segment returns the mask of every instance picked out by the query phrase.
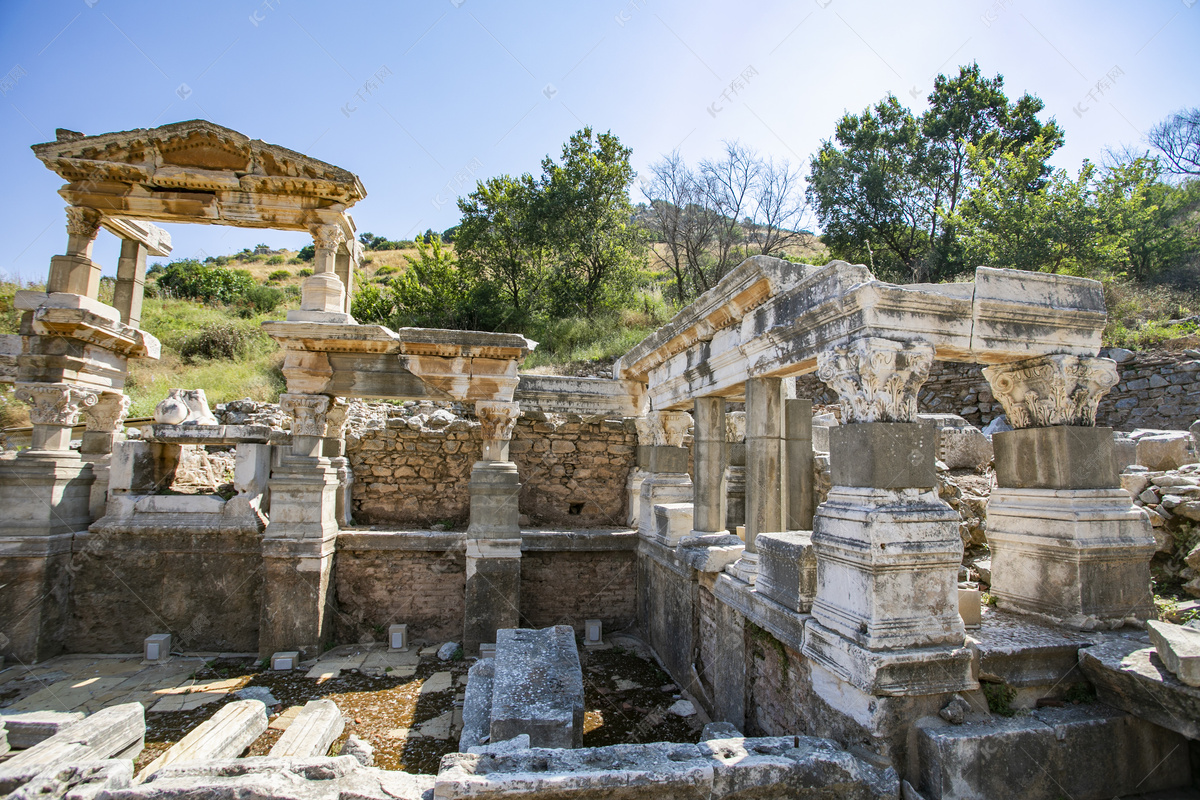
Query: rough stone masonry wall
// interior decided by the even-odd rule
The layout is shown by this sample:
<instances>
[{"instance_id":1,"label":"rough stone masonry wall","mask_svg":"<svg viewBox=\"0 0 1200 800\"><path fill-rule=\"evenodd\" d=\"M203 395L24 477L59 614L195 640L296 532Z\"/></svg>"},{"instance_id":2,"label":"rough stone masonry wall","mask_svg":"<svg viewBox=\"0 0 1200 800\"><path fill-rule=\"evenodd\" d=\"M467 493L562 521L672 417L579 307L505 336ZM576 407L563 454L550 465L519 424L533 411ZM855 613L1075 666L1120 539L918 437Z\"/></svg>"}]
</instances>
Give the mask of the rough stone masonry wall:
<instances>
[{"instance_id":1,"label":"rough stone masonry wall","mask_svg":"<svg viewBox=\"0 0 1200 800\"><path fill-rule=\"evenodd\" d=\"M1122 380L1100 403L1097 424L1124 431L1142 428L1185 430L1200 417L1200 356L1194 351L1158 351L1138 352L1119 366ZM950 413L962 416L980 428L1003 413L1003 408L993 397L980 365L954 362L936 362L919 395L920 411L924 413ZM825 404L836 402L836 398L812 373L798 379L797 394Z\"/></svg>"},{"instance_id":2,"label":"rough stone masonry wall","mask_svg":"<svg viewBox=\"0 0 1200 800\"><path fill-rule=\"evenodd\" d=\"M355 474L353 514L357 523L369 525L426 526L440 522L464 525L469 515L469 482L471 467L481 457L482 445L479 423L471 419L420 415L406 416L399 412L347 432L347 454ZM531 526L615 527L624 525L626 500L623 487L635 462L636 430L629 424L616 420L585 422L579 418L554 415L541 419L521 418L515 427L509 455L517 465L521 481L520 510Z\"/></svg>"}]
</instances>

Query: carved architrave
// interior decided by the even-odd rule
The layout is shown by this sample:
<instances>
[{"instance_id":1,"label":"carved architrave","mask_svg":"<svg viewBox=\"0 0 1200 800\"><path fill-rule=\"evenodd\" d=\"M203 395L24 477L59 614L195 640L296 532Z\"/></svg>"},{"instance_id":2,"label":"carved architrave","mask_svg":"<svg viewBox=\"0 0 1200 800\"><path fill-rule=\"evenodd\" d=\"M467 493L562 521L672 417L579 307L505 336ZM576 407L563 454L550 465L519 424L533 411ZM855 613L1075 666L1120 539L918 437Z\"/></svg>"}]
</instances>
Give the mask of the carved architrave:
<instances>
[{"instance_id":1,"label":"carved architrave","mask_svg":"<svg viewBox=\"0 0 1200 800\"><path fill-rule=\"evenodd\" d=\"M15 395L19 400L30 405L30 417L32 424L71 427L78 424L81 411L96 404L100 396L99 392L66 384L32 383L17 384Z\"/></svg>"},{"instance_id":2,"label":"carved architrave","mask_svg":"<svg viewBox=\"0 0 1200 800\"><path fill-rule=\"evenodd\" d=\"M332 398L326 416L326 438L339 439L343 437L348 416L349 404L344 398Z\"/></svg>"},{"instance_id":3,"label":"carved architrave","mask_svg":"<svg viewBox=\"0 0 1200 800\"><path fill-rule=\"evenodd\" d=\"M328 425L327 419L331 398L326 395L282 394L280 398L280 408L292 417L291 431L293 436L304 436L325 437Z\"/></svg>"},{"instance_id":4,"label":"carved architrave","mask_svg":"<svg viewBox=\"0 0 1200 800\"><path fill-rule=\"evenodd\" d=\"M982 371L994 394L1005 410L1009 424L1015 428L1047 427L1060 425L1094 427L1099 400L1120 380L1116 362L1111 359L1060 354L1044 356L987 367Z\"/></svg>"},{"instance_id":5,"label":"carved architrave","mask_svg":"<svg viewBox=\"0 0 1200 800\"><path fill-rule=\"evenodd\" d=\"M337 225L323 225L319 226L315 226L310 230L314 241L315 248L332 251L336 251L346 240L345 234L341 227Z\"/></svg>"},{"instance_id":6,"label":"carved architrave","mask_svg":"<svg viewBox=\"0 0 1200 800\"><path fill-rule=\"evenodd\" d=\"M520 414L519 404L513 402L491 401L477 401L475 405L475 413L482 426L482 436L485 441L506 441L510 440L517 420Z\"/></svg>"},{"instance_id":7,"label":"carved architrave","mask_svg":"<svg viewBox=\"0 0 1200 800\"><path fill-rule=\"evenodd\" d=\"M867 422L915 422L917 418L917 397L920 387L928 377L934 356L933 347L926 343L908 343L880 338L870 337L857 340L848 345L819 353L817 377L838 395L844 423Z\"/></svg>"},{"instance_id":8,"label":"carved architrave","mask_svg":"<svg viewBox=\"0 0 1200 800\"><path fill-rule=\"evenodd\" d=\"M131 401L125 394L107 393L102 394L94 405L83 409L87 431L94 432L112 433L120 430L129 412Z\"/></svg>"},{"instance_id":9,"label":"carved architrave","mask_svg":"<svg viewBox=\"0 0 1200 800\"><path fill-rule=\"evenodd\" d=\"M725 438L726 442L733 443L744 442L746 433L746 412L742 411L726 412L726 425Z\"/></svg>"},{"instance_id":10,"label":"carved architrave","mask_svg":"<svg viewBox=\"0 0 1200 800\"><path fill-rule=\"evenodd\" d=\"M654 446L664 446L679 447L683 445L684 438L692 427L693 421L691 413L680 411L651 411L648 416L650 423L650 444Z\"/></svg>"},{"instance_id":11,"label":"carved architrave","mask_svg":"<svg viewBox=\"0 0 1200 800\"><path fill-rule=\"evenodd\" d=\"M92 239L96 237L101 221L101 213L95 209L77 206L68 206L66 210L67 220L67 231L69 235L77 235Z\"/></svg>"}]
</instances>

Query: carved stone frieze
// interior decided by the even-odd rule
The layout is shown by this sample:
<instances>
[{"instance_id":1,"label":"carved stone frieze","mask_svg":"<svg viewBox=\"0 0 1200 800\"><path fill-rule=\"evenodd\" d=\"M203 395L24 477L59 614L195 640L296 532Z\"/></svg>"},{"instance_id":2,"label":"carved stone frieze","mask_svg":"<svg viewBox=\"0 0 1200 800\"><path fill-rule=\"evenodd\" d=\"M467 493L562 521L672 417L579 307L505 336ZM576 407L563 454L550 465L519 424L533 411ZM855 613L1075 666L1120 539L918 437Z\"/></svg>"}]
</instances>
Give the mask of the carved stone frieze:
<instances>
[{"instance_id":1,"label":"carved stone frieze","mask_svg":"<svg viewBox=\"0 0 1200 800\"><path fill-rule=\"evenodd\" d=\"M30 405L30 417L32 424L71 427L78 424L80 414L84 408L93 406L99 401L100 392L64 384L25 383L16 385L16 398Z\"/></svg>"},{"instance_id":2,"label":"carved stone frieze","mask_svg":"<svg viewBox=\"0 0 1200 800\"><path fill-rule=\"evenodd\" d=\"M1099 400L1120 380L1116 362L1111 359L1070 355L1049 355L987 367L983 371L994 395L1004 408L1010 425L1015 428L1047 427L1060 425L1094 427Z\"/></svg>"},{"instance_id":3,"label":"carved stone frieze","mask_svg":"<svg viewBox=\"0 0 1200 800\"><path fill-rule=\"evenodd\" d=\"M817 377L838 395L844 422L916 422L917 397L920 387L928 377L933 361L934 351L931 345L924 343L908 343L872 337L857 340L846 346L822 352L818 356Z\"/></svg>"},{"instance_id":4,"label":"carved stone frieze","mask_svg":"<svg viewBox=\"0 0 1200 800\"><path fill-rule=\"evenodd\" d=\"M304 436L325 437L328 426L327 414L332 400L328 395L284 394L280 396L280 408L292 417L291 433L295 436Z\"/></svg>"}]
</instances>

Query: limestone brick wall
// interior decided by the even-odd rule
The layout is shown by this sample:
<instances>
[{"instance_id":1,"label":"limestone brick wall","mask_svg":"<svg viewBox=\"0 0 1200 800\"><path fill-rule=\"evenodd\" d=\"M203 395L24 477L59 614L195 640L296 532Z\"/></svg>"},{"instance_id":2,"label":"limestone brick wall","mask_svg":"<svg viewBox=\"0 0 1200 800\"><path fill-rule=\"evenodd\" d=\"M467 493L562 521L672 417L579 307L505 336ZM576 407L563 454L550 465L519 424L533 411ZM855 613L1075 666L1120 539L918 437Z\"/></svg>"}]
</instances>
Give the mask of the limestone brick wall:
<instances>
[{"instance_id":1,"label":"limestone brick wall","mask_svg":"<svg viewBox=\"0 0 1200 800\"><path fill-rule=\"evenodd\" d=\"M760 628L748 622L745 627L747 674L746 734L750 736L773 736L808 732L808 725L801 712L810 701L811 685L803 657Z\"/></svg>"},{"instance_id":2,"label":"limestone brick wall","mask_svg":"<svg viewBox=\"0 0 1200 800\"><path fill-rule=\"evenodd\" d=\"M1119 366L1122 380L1101 402L1098 413L1098 424L1125 431L1137 428L1186 429L1200 417L1200 358L1195 351L1157 351L1138 352ZM936 362L919 395L920 410L924 413L952 413L962 416L980 428L1004 412L993 397L979 365L953 362ZM836 402L834 396L812 373L798 379L797 393L820 403Z\"/></svg>"},{"instance_id":3,"label":"limestone brick wall","mask_svg":"<svg viewBox=\"0 0 1200 800\"><path fill-rule=\"evenodd\" d=\"M606 633L625 629L634 623L636 612L636 551L628 550L589 552L524 552L521 564L521 624L529 627L540 628L555 625L570 625L581 631L585 619L600 619Z\"/></svg>"},{"instance_id":4,"label":"limestone brick wall","mask_svg":"<svg viewBox=\"0 0 1200 800\"><path fill-rule=\"evenodd\" d=\"M359 524L422 527L444 521L456 526L464 525L470 512L468 484L472 465L480 458L482 448L479 422L466 418L442 419L396 415L347 432L347 454L354 471L354 517ZM521 418L515 427L509 455L517 463L522 485L520 508L529 525L578 527L617 526L624 520L626 500L622 489L635 462L636 432L632 425L619 421L585 422L576 417L555 416L544 419Z\"/></svg>"}]
</instances>

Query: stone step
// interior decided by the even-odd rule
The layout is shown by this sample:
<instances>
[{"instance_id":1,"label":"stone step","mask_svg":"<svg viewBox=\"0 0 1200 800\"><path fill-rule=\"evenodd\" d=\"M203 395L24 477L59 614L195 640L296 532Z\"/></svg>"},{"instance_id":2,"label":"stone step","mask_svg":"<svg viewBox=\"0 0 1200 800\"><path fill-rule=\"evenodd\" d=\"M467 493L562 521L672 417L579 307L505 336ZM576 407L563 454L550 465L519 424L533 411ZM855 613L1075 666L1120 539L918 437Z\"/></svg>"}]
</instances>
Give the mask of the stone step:
<instances>
[{"instance_id":1,"label":"stone step","mask_svg":"<svg viewBox=\"0 0 1200 800\"><path fill-rule=\"evenodd\" d=\"M17 754L0 765L0 794L11 792L48 769L81 762L107 759L136 747L144 739L145 723L143 705L134 702L103 709L34 746Z\"/></svg>"},{"instance_id":2,"label":"stone step","mask_svg":"<svg viewBox=\"0 0 1200 800\"><path fill-rule=\"evenodd\" d=\"M1066 795L1076 800L1108 800L1112 797L1191 786L1188 743L1181 735L1100 703L1060 708L1044 708L1008 719L986 715L957 726L932 716L917 722L918 755L920 766L917 789L928 800L957 800L963 798L1020 796L1024 800L1055 800Z\"/></svg>"},{"instance_id":3,"label":"stone step","mask_svg":"<svg viewBox=\"0 0 1200 800\"><path fill-rule=\"evenodd\" d=\"M243 700L230 703L220 709L208 720L200 725L143 769L136 777L135 783L141 783L162 768L170 764L236 758L267 729L268 722L264 704L258 700Z\"/></svg>"},{"instance_id":4,"label":"stone step","mask_svg":"<svg viewBox=\"0 0 1200 800\"><path fill-rule=\"evenodd\" d=\"M0 723L8 732L8 745L13 749L27 749L51 737L83 719L87 716L82 712L36 711L4 713L0 716Z\"/></svg>"},{"instance_id":5,"label":"stone step","mask_svg":"<svg viewBox=\"0 0 1200 800\"><path fill-rule=\"evenodd\" d=\"M269 752L270 756L307 758L326 755L333 742L342 733L345 724L341 711L333 701L328 699L308 701Z\"/></svg>"}]
</instances>

